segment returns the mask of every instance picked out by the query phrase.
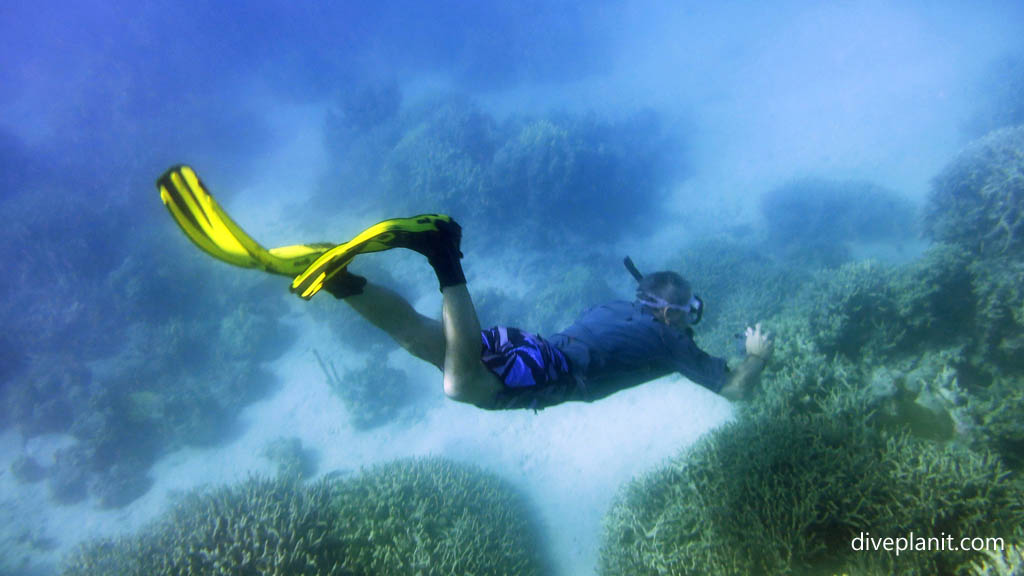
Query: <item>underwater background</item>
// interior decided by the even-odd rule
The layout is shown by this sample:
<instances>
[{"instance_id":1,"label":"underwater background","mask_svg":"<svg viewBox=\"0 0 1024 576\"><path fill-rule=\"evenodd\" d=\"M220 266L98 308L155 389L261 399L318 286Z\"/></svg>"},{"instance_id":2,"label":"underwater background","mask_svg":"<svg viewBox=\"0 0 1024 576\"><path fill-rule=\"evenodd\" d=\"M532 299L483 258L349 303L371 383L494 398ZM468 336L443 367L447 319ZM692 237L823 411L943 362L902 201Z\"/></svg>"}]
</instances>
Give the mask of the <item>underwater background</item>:
<instances>
[{"instance_id":1,"label":"underwater background","mask_svg":"<svg viewBox=\"0 0 1024 576\"><path fill-rule=\"evenodd\" d=\"M14 2L0 8L0 256L0 575L239 573L296 574L1022 574L1024 565L1024 6L1017 2L354 2ZM753 400L734 405L675 374L590 404L572 402L540 411L488 412L444 399L438 370L406 354L341 302L323 294L306 303L288 292L288 280L226 265L195 249L161 205L154 180L178 162L192 165L233 218L263 245L344 241L378 220L427 212L448 212L463 225L464 268L481 320L552 335L593 304L632 297L636 286L621 262L629 254L643 271L673 269L687 277L708 306L696 342L713 355L738 359L736 332L759 320L774 334L776 350ZM425 315L441 315L435 277L422 257L399 250L359 256L351 270L400 291ZM877 537L1003 537L1003 552L853 551L850 540L865 532Z\"/></svg>"}]
</instances>

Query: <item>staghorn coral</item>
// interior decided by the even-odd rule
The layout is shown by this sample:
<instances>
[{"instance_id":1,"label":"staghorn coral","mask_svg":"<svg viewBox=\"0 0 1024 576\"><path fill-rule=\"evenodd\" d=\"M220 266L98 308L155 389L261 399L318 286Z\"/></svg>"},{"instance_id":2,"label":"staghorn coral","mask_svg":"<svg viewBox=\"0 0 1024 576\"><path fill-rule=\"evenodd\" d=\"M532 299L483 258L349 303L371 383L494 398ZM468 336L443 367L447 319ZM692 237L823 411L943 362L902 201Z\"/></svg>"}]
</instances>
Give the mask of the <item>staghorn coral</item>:
<instances>
[{"instance_id":1,"label":"staghorn coral","mask_svg":"<svg viewBox=\"0 0 1024 576\"><path fill-rule=\"evenodd\" d=\"M376 466L353 478L331 477L306 486L292 479L251 479L232 487L192 493L160 521L135 537L89 543L65 559L64 576L208 574L338 575L361 574L440 574L525 575L546 573L538 551L537 528L526 515L523 499L504 482L480 469L437 458L403 460Z\"/></svg>"},{"instance_id":2,"label":"staghorn coral","mask_svg":"<svg viewBox=\"0 0 1024 576\"><path fill-rule=\"evenodd\" d=\"M789 301L789 305L780 316L797 318L808 324L810 336L819 350L828 356L837 355L856 361L878 362L895 360L930 349L965 344L975 311L974 278L971 272L969 255L958 247L940 245L930 248L923 258L909 266L897 267L869 260L848 263L834 270L821 271Z\"/></svg>"},{"instance_id":3,"label":"staghorn coral","mask_svg":"<svg viewBox=\"0 0 1024 576\"><path fill-rule=\"evenodd\" d=\"M981 526L993 533L1009 533L1024 520L1023 487L1008 479L1005 471L991 455L938 446L903 434L887 436L867 425L867 413L848 404L847 411L797 417L765 415L743 419L716 431L675 461L634 481L617 499L607 518L600 565L601 574L740 574L825 573L860 562L851 551L851 540L862 532L877 534L902 534L912 529L917 535L972 534ZM875 573L949 574L973 556L967 552L915 553L871 562Z\"/></svg>"},{"instance_id":4,"label":"staghorn coral","mask_svg":"<svg viewBox=\"0 0 1024 576\"><path fill-rule=\"evenodd\" d=\"M1006 256L977 260L965 247L954 245L935 245L919 261L898 268L870 262L850 263L834 271L823 271L790 298L782 312L768 322L777 335L775 356L763 375L761 400L744 410L771 409L795 414L821 411L820 402L834 389L841 389L875 411L872 424L892 428L906 427L919 437L941 440L954 439L998 453L1011 468L1020 470L1022 437L1019 423L1024 415L1018 383L1022 374L1020 347L1024 341L1024 290L1024 267Z\"/></svg>"},{"instance_id":5,"label":"staghorn coral","mask_svg":"<svg viewBox=\"0 0 1024 576\"><path fill-rule=\"evenodd\" d=\"M1024 377L1019 376L1015 378L999 378L990 386L971 395L968 400L967 410L973 426L973 439L998 452L1010 466L1018 470L1024 467Z\"/></svg>"},{"instance_id":6,"label":"staghorn coral","mask_svg":"<svg viewBox=\"0 0 1024 576\"><path fill-rule=\"evenodd\" d=\"M1011 544L1003 550L997 551L984 551L985 559L970 563L970 576L1024 576L1024 548L1016 544Z\"/></svg>"},{"instance_id":7,"label":"staghorn coral","mask_svg":"<svg viewBox=\"0 0 1024 576\"><path fill-rule=\"evenodd\" d=\"M993 375L1024 374L1024 260L1007 257L996 257L975 262L971 267L973 278L973 295L977 301L973 333L976 345L973 351L974 363L981 369Z\"/></svg>"},{"instance_id":8,"label":"staghorn coral","mask_svg":"<svg viewBox=\"0 0 1024 576\"><path fill-rule=\"evenodd\" d=\"M808 271L771 258L758 249L727 238L713 238L695 242L685 247L669 267L683 275L705 302L706 310L702 322L695 330L703 349L717 356L733 355L736 343L735 334L741 333L746 326L778 314L785 305L811 277Z\"/></svg>"},{"instance_id":9,"label":"staghorn coral","mask_svg":"<svg viewBox=\"0 0 1024 576\"><path fill-rule=\"evenodd\" d=\"M906 337L905 325L898 316L898 306L894 292L895 271L890 267L871 261L848 263L835 271L820 273L814 286L808 289L805 295L809 301L808 315L811 332L820 350L829 356L837 354L849 359L884 357L892 354Z\"/></svg>"},{"instance_id":10,"label":"staghorn coral","mask_svg":"<svg viewBox=\"0 0 1024 576\"><path fill-rule=\"evenodd\" d=\"M337 517L350 519L342 535L349 565L366 574L421 574L525 575L545 573L537 527L528 516L522 496L500 479L476 467L438 458L400 460L371 468L352 481L342 485L334 501Z\"/></svg>"},{"instance_id":11,"label":"staghorn coral","mask_svg":"<svg viewBox=\"0 0 1024 576\"><path fill-rule=\"evenodd\" d=\"M1024 125L994 131L967 146L933 181L925 214L925 230L932 239L962 245L973 253L985 257L1010 254L1019 259L1024 251L1024 164Z\"/></svg>"},{"instance_id":12,"label":"staghorn coral","mask_svg":"<svg viewBox=\"0 0 1024 576\"><path fill-rule=\"evenodd\" d=\"M294 481L252 478L237 486L190 494L166 516L139 536L113 541L99 541L84 546L66 560L63 572L66 576L138 575L158 576L176 574L291 574L336 575L349 574L340 566L344 561L343 549L337 547L330 504L336 486L324 480L306 489Z\"/></svg>"}]
</instances>

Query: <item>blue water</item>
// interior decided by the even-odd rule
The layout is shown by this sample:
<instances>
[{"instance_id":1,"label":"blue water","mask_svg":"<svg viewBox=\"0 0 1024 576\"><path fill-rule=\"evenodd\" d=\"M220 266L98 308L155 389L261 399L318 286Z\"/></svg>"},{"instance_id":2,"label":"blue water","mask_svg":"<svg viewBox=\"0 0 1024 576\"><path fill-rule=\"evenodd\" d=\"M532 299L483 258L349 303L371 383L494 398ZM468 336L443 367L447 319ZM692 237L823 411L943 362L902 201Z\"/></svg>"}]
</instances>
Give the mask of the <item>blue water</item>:
<instances>
[{"instance_id":1,"label":"blue water","mask_svg":"<svg viewBox=\"0 0 1024 576\"><path fill-rule=\"evenodd\" d=\"M161 205L154 182L171 164L192 164L237 221L266 246L315 241L341 242L380 219L424 212L449 212L463 224L466 273L483 325L512 324L549 335L604 298L630 298L634 287L620 260L629 253L645 271L676 265L706 237L751 244L775 258L821 269L868 257L896 264L912 261L924 250L917 223L934 178L966 144L995 128L1024 122L1019 104L1024 8L1017 2L699 3L641 2L196 2L7 2L0 10L0 140L0 254L7 264L0 281L0 574L46 574L73 546L89 537L125 534L160 515L182 490L274 472L261 450L276 436L298 437L319 463L312 477L410 455L439 455L477 464L515 483L534 500L558 574L586 574L595 571L603 516L619 488L732 416L729 404L690 384L640 387L593 406L577 404L534 414L481 412L443 399L439 375L324 294L307 305L287 292L287 281L215 262L189 244ZM386 253L358 260L354 270L398 291L426 316L438 317L441 303L430 268L414 255ZM315 348L351 379L382 362L395 382L383 401L369 383L359 394L334 393L312 353ZM735 355L734 329L698 341L714 355Z\"/></svg>"}]
</instances>

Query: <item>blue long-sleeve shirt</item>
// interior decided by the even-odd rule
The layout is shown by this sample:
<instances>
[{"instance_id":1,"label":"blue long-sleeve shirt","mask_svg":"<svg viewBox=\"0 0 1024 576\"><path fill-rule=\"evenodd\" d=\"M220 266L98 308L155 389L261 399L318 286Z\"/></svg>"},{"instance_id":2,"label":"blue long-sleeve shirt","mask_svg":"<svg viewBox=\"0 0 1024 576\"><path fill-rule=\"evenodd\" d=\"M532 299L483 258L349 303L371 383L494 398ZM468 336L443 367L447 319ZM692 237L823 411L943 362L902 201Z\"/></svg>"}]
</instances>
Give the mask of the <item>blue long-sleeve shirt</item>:
<instances>
[{"instance_id":1,"label":"blue long-sleeve shirt","mask_svg":"<svg viewBox=\"0 0 1024 576\"><path fill-rule=\"evenodd\" d=\"M568 328L550 337L548 341L560 349L569 360L574 374L585 386L585 396L582 400L593 401L630 387L676 372L717 393L726 384L728 369L725 360L711 356L697 346L691 335L676 330L657 320L649 309L636 302L614 301L589 309Z\"/></svg>"}]
</instances>

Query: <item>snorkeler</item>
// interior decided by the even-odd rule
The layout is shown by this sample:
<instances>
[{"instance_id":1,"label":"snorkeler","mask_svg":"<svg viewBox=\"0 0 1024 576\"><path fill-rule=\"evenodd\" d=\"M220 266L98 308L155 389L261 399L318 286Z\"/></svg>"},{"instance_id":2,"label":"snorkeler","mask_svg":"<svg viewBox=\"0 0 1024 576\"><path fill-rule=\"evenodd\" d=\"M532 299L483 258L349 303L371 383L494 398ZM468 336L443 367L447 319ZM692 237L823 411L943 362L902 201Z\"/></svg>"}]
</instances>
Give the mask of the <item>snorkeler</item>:
<instances>
[{"instance_id":1,"label":"snorkeler","mask_svg":"<svg viewBox=\"0 0 1024 576\"><path fill-rule=\"evenodd\" d=\"M225 262L294 278L290 290L308 301L322 289L341 299L413 355L441 369L444 392L451 399L487 409L543 408L569 401L591 401L675 372L731 400L747 399L773 350L773 343L758 323L744 334L746 357L733 372L723 359L710 356L694 343L692 327L700 321L705 305L682 276L668 270L643 276L627 257L624 263L639 283L635 301L615 301L589 309L566 330L547 338L512 327L481 329L461 265L461 226L447 215L429 214L377 223L344 244L314 243L267 249L255 242L219 206L189 166L174 166L156 181L162 200L186 235L204 251ZM401 247L423 254L436 272L443 300L441 321L421 315L400 295L350 272L347 266L358 254L388 250Z\"/></svg>"}]
</instances>

